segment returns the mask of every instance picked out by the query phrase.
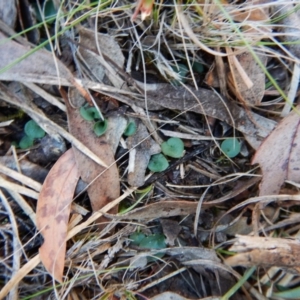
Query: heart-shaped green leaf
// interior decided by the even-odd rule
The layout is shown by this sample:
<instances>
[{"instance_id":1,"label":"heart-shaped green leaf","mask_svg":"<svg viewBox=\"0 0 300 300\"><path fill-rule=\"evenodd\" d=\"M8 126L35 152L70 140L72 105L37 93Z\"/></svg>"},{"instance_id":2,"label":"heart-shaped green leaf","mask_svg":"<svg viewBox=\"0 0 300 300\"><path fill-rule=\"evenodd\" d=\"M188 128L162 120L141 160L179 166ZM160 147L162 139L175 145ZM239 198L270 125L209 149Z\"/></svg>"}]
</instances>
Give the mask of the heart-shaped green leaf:
<instances>
[{"instance_id":1,"label":"heart-shaped green leaf","mask_svg":"<svg viewBox=\"0 0 300 300\"><path fill-rule=\"evenodd\" d=\"M148 165L148 169L153 172L161 172L167 169L169 165L168 161L167 160L163 154L159 153L152 156L150 160Z\"/></svg>"},{"instance_id":2,"label":"heart-shaped green leaf","mask_svg":"<svg viewBox=\"0 0 300 300\"><path fill-rule=\"evenodd\" d=\"M33 139L27 135L26 135L20 140L19 145L19 147L22 149L26 149L32 147L34 143L34 139Z\"/></svg>"},{"instance_id":3,"label":"heart-shaped green leaf","mask_svg":"<svg viewBox=\"0 0 300 300\"><path fill-rule=\"evenodd\" d=\"M175 158L179 158L183 156L184 148L184 144L182 140L180 138L172 137L173 138L169 138L165 143L164 141L161 145L162 152L167 156Z\"/></svg>"},{"instance_id":4,"label":"heart-shaped green leaf","mask_svg":"<svg viewBox=\"0 0 300 300\"><path fill-rule=\"evenodd\" d=\"M129 236L129 240L130 239L132 244L137 245L141 244L139 243L147 236L144 233L140 232L135 232Z\"/></svg>"},{"instance_id":5,"label":"heart-shaped green leaf","mask_svg":"<svg viewBox=\"0 0 300 300\"><path fill-rule=\"evenodd\" d=\"M45 132L35 121L31 120L27 122L24 128L24 130L27 136L31 138L32 140L36 138L41 138L45 136Z\"/></svg>"},{"instance_id":6,"label":"heart-shaped green leaf","mask_svg":"<svg viewBox=\"0 0 300 300\"><path fill-rule=\"evenodd\" d=\"M238 140L237 138L229 138L225 140L224 140L221 145L221 149L229 158L233 158L239 154L241 150L241 144Z\"/></svg>"}]
</instances>

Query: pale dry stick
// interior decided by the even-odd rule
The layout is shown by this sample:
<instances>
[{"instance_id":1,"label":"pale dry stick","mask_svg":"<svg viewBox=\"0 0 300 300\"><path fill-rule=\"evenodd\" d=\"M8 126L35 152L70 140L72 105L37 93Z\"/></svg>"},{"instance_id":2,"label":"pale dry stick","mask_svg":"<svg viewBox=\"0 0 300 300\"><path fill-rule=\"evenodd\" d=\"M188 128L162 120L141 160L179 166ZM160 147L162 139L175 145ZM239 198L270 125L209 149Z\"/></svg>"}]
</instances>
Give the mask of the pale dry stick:
<instances>
[{"instance_id":1,"label":"pale dry stick","mask_svg":"<svg viewBox=\"0 0 300 300\"><path fill-rule=\"evenodd\" d=\"M57 107L64 112L66 112L66 106L62 103L56 99L57 98L48 93L37 85L33 83L24 81L24 82L21 83L33 91L47 101L52 105Z\"/></svg>"},{"instance_id":2,"label":"pale dry stick","mask_svg":"<svg viewBox=\"0 0 300 300\"><path fill-rule=\"evenodd\" d=\"M57 75L57 77L59 81L59 89L61 86L60 78L61 78L59 69L57 61L58 61L58 59L55 55L55 53L51 38L47 24L45 20L45 16L41 8L39 1L36 2L36 3L41 17L48 40L49 45L50 45L52 57L53 57L53 61L56 69ZM45 7L45 2L44 4L44 9Z\"/></svg>"},{"instance_id":3,"label":"pale dry stick","mask_svg":"<svg viewBox=\"0 0 300 300\"><path fill-rule=\"evenodd\" d=\"M218 220L214 226L215 227L216 227L223 217L229 214L235 210L241 208L245 206L253 203L258 204L262 207L264 207L270 203L277 201L300 201L300 194L296 194L298 195L270 195L254 197L248 199L238 204L230 209Z\"/></svg>"},{"instance_id":4,"label":"pale dry stick","mask_svg":"<svg viewBox=\"0 0 300 300\"><path fill-rule=\"evenodd\" d=\"M191 63L188 55L187 48L183 34L183 31L181 22L178 22L180 32L182 40L184 50L187 60L187 61L194 85L195 89L198 90L198 85L195 78L194 73L192 69ZM178 4L177 6L175 2L175 9L177 15L178 13Z\"/></svg>"},{"instance_id":5,"label":"pale dry stick","mask_svg":"<svg viewBox=\"0 0 300 300\"><path fill-rule=\"evenodd\" d=\"M91 217L81 224L72 229L68 232L67 239L68 240L77 234L84 229L103 215L102 212L106 213L137 189L134 189L127 189L127 191L123 193L123 195L108 204L100 211L95 212ZM19 270L13 278L11 278L1 290L0 293L0 299L3 299L7 295L14 285L18 284L21 280L41 262L40 259L39 254L34 257Z\"/></svg>"},{"instance_id":6,"label":"pale dry stick","mask_svg":"<svg viewBox=\"0 0 300 300\"><path fill-rule=\"evenodd\" d=\"M15 161L15 166L17 170L21 175L22 173L22 172L19 162L18 156L16 151L16 147L15 146L11 146L12 154Z\"/></svg>"},{"instance_id":7,"label":"pale dry stick","mask_svg":"<svg viewBox=\"0 0 300 300\"><path fill-rule=\"evenodd\" d=\"M235 177L237 175L235 174L230 174L226 176L215 181L213 184L209 185L201 196L197 205L196 214L195 213L194 230L194 234L197 235L197 230L200 214L202 205L205 197L208 191L212 186L217 184L217 185L222 183L225 177L226 178ZM244 173L241 174L245 175L246 174ZM247 175L251 175L249 174L247 174L246 172ZM236 178L232 179L234 180Z\"/></svg>"},{"instance_id":8,"label":"pale dry stick","mask_svg":"<svg viewBox=\"0 0 300 300\"><path fill-rule=\"evenodd\" d=\"M287 96L289 100L289 102L285 102L284 108L283 109L281 113L281 117L286 117L289 113L295 100L298 89L299 82L300 78L300 64L298 63L294 63L294 67L291 80L290 87L289 91Z\"/></svg>"},{"instance_id":9,"label":"pale dry stick","mask_svg":"<svg viewBox=\"0 0 300 300\"><path fill-rule=\"evenodd\" d=\"M18 100L16 96L8 90L6 86L0 83L1 92L5 92L1 98L5 101L11 104L15 105L19 107L34 120L47 132L52 136L56 136L60 135L62 136L71 143L82 152L93 160L100 165L107 168L107 165L96 155L83 144L69 133L57 124L31 108L32 105L29 106L22 102Z\"/></svg>"},{"instance_id":10,"label":"pale dry stick","mask_svg":"<svg viewBox=\"0 0 300 300\"><path fill-rule=\"evenodd\" d=\"M0 173L2 173L7 176L16 180L38 192L41 190L42 185L38 182L34 180L29 177L24 175L5 166L0 163Z\"/></svg>"},{"instance_id":11,"label":"pale dry stick","mask_svg":"<svg viewBox=\"0 0 300 300\"><path fill-rule=\"evenodd\" d=\"M236 55L233 55L233 52L231 48L230 47L226 47L226 52L231 55L228 56L228 58L229 66L231 70L232 75L233 73L233 71L232 66L233 66L238 70L240 77L248 89L252 88L253 87L253 83L251 79L249 77L240 63L237 59ZM237 87L236 78L233 74L232 77L235 85L235 87Z\"/></svg>"},{"instance_id":12,"label":"pale dry stick","mask_svg":"<svg viewBox=\"0 0 300 300\"><path fill-rule=\"evenodd\" d=\"M39 193L36 192L28 188L24 187L12 182L8 181L1 176L0 177L0 187L10 190L12 190L29 197L37 200L38 198Z\"/></svg>"},{"instance_id":13,"label":"pale dry stick","mask_svg":"<svg viewBox=\"0 0 300 300\"><path fill-rule=\"evenodd\" d=\"M182 139L197 140L202 140L200 141L207 140L223 140L226 138L213 138L211 137L198 134L189 134L180 132L176 132L168 130L160 129L160 133L161 132L166 136L173 137L177 137Z\"/></svg>"},{"instance_id":14,"label":"pale dry stick","mask_svg":"<svg viewBox=\"0 0 300 300\"><path fill-rule=\"evenodd\" d=\"M174 271L163 277L153 281L150 283L144 286L136 291L138 293L140 293L162 282L179 274L187 270L187 268L185 267L183 267L179 269L175 271ZM157 275L155 274L150 277Z\"/></svg>"},{"instance_id":15,"label":"pale dry stick","mask_svg":"<svg viewBox=\"0 0 300 300\"><path fill-rule=\"evenodd\" d=\"M141 38L142 38L145 32L147 32L148 29L151 28L153 22L152 19L148 27L149 28L146 28L142 34L138 34L138 33L135 26L133 26L133 31L135 35L136 39L135 45L136 44L140 45L139 46L141 58L143 62L142 66L143 66L143 85L144 98L146 114L148 119L148 123L150 126L150 128L147 127L150 132L156 131L155 130L150 120L149 114L148 111L148 106L147 87L147 79L146 66L143 49L143 46L141 42ZM132 25L134 25L132 20L131 19Z\"/></svg>"},{"instance_id":16,"label":"pale dry stick","mask_svg":"<svg viewBox=\"0 0 300 300\"><path fill-rule=\"evenodd\" d=\"M17 225L14 214L11 208L7 199L3 193L0 188L0 197L2 201L2 203L8 215L12 229L13 235L13 261L12 272L11 276L13 277L20 269L21 246L21 242L19 238L18 226ZM18 284L17 284L12 287L12 288L9 293L8 300L15 300L19 299L18 296Z\"/></svg>"},{"instance_id":17,"label":"pale dry stick","mask_svg":"<svg viewBox=\"0 0 300 300\"><path fill-rule=\"evenodd\" d=\"M27 202L19 193L12 189L6 189L7 191L18 205L19 205L25 214L30 218L34 225L36 225L36 215L34 211L33 211L31 207Z\"/></svg>"}]
</instances>

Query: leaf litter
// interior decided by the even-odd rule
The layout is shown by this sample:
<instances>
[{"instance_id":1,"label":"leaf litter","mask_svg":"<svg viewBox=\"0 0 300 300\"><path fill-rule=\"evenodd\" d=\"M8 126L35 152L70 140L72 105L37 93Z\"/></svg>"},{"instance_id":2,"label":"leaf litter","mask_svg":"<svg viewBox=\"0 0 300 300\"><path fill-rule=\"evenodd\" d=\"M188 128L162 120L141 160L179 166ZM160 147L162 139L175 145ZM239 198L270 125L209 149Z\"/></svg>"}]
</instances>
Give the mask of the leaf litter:
<instances>
[{"instance_id":1,"label":"leaf litter","mask_svg":"<svg viewBox=\"0 0 300 300\"><path fill-rule=\"evenodd\" d=\"M10 216L14 213L19 227L1 231L6 265L1 263L5 285L0 292L1 299L15 286L10 295L17 292L33 298L35 291L51 296L45 287L52 287L51 276L59 282L64 282L68 288L54 287L55 298L61 298L83 295L87 298L100 297L105 298L174 297L179 294L186 299L219 298L234 293L236 298L276 299L282 283L274 276L265 277L280 268L288 280L287 289L296 288L298 283L290 279L289 272L298 274L297 257L297 231L298 187L298 145L297 74L298 58L297 45L282 45L297 39L297 7L266 2L262 9L247 1L240 6L233 3L224 6L195 4L185 7L139 1L134 14L132 4L125 2L112 7L78 5L76 14L57 15L57 27L61 30L53 41L52 53L31 44L24 37L6 38L14 34L14 25L0 22L0 50L1 107L0 118L7 113L13 122L6 125L6 134L0 135L2 166L1 189L12 198L5 207ZM38 149L56 148L54 141L73 149L76 159L76 169L87 186L73 199L76 181L65 176L49 180L58 166L67 173L68 167L58 162L71 153L69 149L53 166L56 158L48 156L37 160ZM160 153L169 137L182 139L185 150L175 157L167 157L167 170L152 175L147 168L151 156ZM93 123L82 119L77 100L99 111L108 122L108 131L98 138L92 130ZM25 150L12 148L12 142L19 141L30 118L48 133L43 139L36 138L32 147ZM37 208L37 226L44 237L44 242L35 233L35 217L32 208L39 207L46 189L48 194L47 205L58 205L57 215L64 214L64 226L60 226L48 216L43 218ZM268 73L285 67L286 85L280 86L291 99L287 105L278 95L283 95ZM230 159L221 152L222 141L237 139L240 153ZM23 166L27 159L39 163L43 186L41 192L31 177L35 178L33 165L25 174ZM18 250L17 243L9 237L18 234L23 249L18 270L9 271ZM142 234L151 241L144 250L130 241L131 233ZM51 245L40 223L51 224L55 237ZM138 130L128 137L123 133L133 118ZM259 266L253 278L243 279L250 271L236 266L248 267ZM68 196L62 200L59 191L57 182L68 191ZM29 291L27 285L29 271L35 280ZM81 16L88 21L75 26L75 17ZM61 118L68 121L69 129L58 124ZM12 156L17 172L9 172ZM267 292L257 287L254 277L261 282ZM58 249L62 250L58 261L52 256ZM165 249L151 249L152 245L164 245ZM287 116L291 103L296 103L294 110ZM59 209L68 200L67 210ZM20 109L28 115L22 120ZM71 11L62 3L63 12ZM14 88L9 81L20 82ZM165 237L164 243L159 243L159 237ZM66 52L70 56L62 63ZM94 25L101 29L95 34ZM293 79L288 73L294 69ZM47 272L39 264L41 259ZM57 157L66 150L62 147ZM281 32L278 39L274 32ZM196 211L196 229L194 233Z\"/></svg>"}]
</instances>

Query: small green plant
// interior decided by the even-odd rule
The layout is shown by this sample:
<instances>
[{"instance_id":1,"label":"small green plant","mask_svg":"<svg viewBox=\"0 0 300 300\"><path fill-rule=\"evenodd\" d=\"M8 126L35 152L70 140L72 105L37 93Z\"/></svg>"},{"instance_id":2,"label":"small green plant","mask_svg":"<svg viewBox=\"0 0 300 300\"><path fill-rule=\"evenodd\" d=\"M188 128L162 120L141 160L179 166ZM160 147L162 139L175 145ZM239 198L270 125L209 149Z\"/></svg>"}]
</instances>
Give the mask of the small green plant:
<instances>
[{"instance_id":1,"label":"small green plant","mask_svg":"<svg viewBox=\"0 0 300 300\"><path fill-rule=\"evenodd\" d=\"M162 143L161 148L163 153L167 156L174 158L179 158L183 156L184 150L184 144L182 140L179 138L174 137L170 138L165 142Z\"/></svg>"},{"instance_id":2,"label":"small green plant","mask_svg":"<svg viewBox=\"0 0 300 300\"><path fill-rule=\"evenodd\" d=\"M156 233L157 234L148 235L148 236L143 233L139 232L136 232L129 236L129 237L132 242L131 243L141 248L154 250L152 249L162 249L166 247L165 238L166 237L162 234ZM165 252L155 253L155 257L159 258L163 257L164 253ZM150 257L148 257L148 262L154 261L155 259L156 258Z\"/></svg>"},{"instance_id":3,"label":"small green plant","mask_svg":"<svg viewBox=\"0 0 300 300\"><path fill-rule=\"evenodd\" d=\"M99 113L95 107L89 107L87 108L83 106L83 107L80 108L80 114L84 120L85 119L87 121L92 121L96 119L100 119L100 117Z\"/></svg>"},{"instance_id":4,"label":"small green plant","mask_svg":"<svg viewBox=\"0 0 300 300\"><path fill-rule=\"evenodd\" d=\"M44 4L44 8L43 5L41 8L43 11L45 21L49 23L50 24L54 23L53 17L55 17L57 13L57 11L52 0L46 0ZM35 14L36 12L36 17L39 22L42 22L43 20L42 15L41 17L40 11L37 5L35 4L34 3Z\"/></svg>"},{"instance_id":5,"label":"small green plant","mask_svg":"<svg viewBox=\"0 0 300 300\"><path fill-rule=\"evenodd\" d=\"M241 150L241 144L238 140L237 138L229 138L225 140L221 143L221 149L225 155L226 155L230 158L233 158L239 154Z\"/></svg>"},{"instance_id":6,"label":"small green plant","mask_svg":"<svg viewBox=\"0 0 300 300\"><path fill-rule=\"evenodd\" d=\"M102 135L107 131L108 123L106 119L102 119L102 118L100 115L98 110L94 107L88 107L85 105L81 107L79 111L82 118L87 121L91 122L95 122L93 128L94 132L98 137Z\"/></svg>"},{"instance_id":7,"label":"small green plant","mask_svg":"<svg viewBox=\"0 0 300 300\"><path fill-rule=\"evenodd\" d=\"M22 149L26 149L33 146L35 138L36 139L41 138L45 136L45 132L35 121L31 120L25 124L24 130L25 134L19 143L19 147Z\"/></svg>"},{"instance_id":8,"label":"small green plant","mask_svg":"<svg viewBox=\"0 0 300 300\"><path fill-rule=\"evenodd\" d=\"M200 74L204 72L204 65L202 63L198 62L194 62L192 66L193 71L194 71Z\"/></svg>"},{"instance_id":9,"label":"small green plant","mask_svg":"<svg viewBox=\"0 0 300 300\"><path fill-rule=\"evenodd\" d=\"M179 63L175 66L172 67L175 73L176 72L178 74L179 80L175 79L172 79L171 82L174 86L180 86L180 82L186 83L186 75L188 74L189 70L187 66Z\"/></svg>"},{"instance_id":10,"label":"small green plant","mask_svg":"<svg viewBox=\"0 0 300 300\"><path fill-rule=\"evenodd\" d=\"M137 129L137 126L135 122L134 121L130 121L127 126L124 132L124 135L127 136L131 136L136 133Z\"/></svg>"},{"instance_id":11,"label":"small green plant","mask_svg":"<svg viewBox=\"0 0 300 300\"><path fill-rule=\"evenodd\" d=\"M169 165L168 161L167 160L163 154L159 153L152 156L150 160L148 165L148 169L153 172L161 172L167 169Z\"/></svg>"},{"instance_id":12,"label":"small green plant","mask_svg":"<svg viewBox=\"0 0 300 300\"><path fill-rule=\"evenodd\" d=\"M98 137L102 135L106 132L108 125L108 123L106 119L102 120L104 121L98 121L95 123L93 128L94 132Z\"/></svg>"},{"instance_id":13,"label":"small green plant","mask_svg":"<svg viewBox=\"0 0 300 300\"><path fill-rule=\"evenodd\" d=\"M34 139L30 138L30 137L26 135L24 136L23 136L18 145L20 147L18 148L25 149L32 147L34 143Z\"/></svg>"}]
</instances>

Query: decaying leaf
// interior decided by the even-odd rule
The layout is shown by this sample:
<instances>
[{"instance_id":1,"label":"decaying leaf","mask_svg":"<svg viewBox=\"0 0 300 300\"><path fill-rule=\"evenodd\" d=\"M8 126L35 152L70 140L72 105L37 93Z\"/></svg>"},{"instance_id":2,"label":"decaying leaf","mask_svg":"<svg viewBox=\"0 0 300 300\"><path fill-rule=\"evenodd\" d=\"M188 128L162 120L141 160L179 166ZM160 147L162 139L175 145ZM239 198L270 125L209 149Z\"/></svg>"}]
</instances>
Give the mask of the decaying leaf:
<instances>
[{"instance_id":1,"label":"decaying leaf","mask_svg":"<svg viewBox=\"0 0 300 300\"><path fill-rule=\"evenodd\" d=\"M256 6L254 7L251 2L246 2L241 6L240 6L238 11L234 11L231 15L232 16L234 21L242 22L246 20L247 21L264 21L264 22L268 21L269 17L267 13L267 9L263 7L256 7L260 4L263 4L263 1L256 1Z\"/></svg>"},{"instance_id":2,"label":"decaying leaf","mask_svg":"<svg viewBox=\"0 0 300 300\"><path fill-rule=\"evenodd\" d=\"M108 118L108 125L106 134L107 140L112 149L113 153L116 153L117 148L119 144L119 142L127 126L127 119L123 116L117 111L113 111Z\"/></svg>"},{"instance_id":3,"label":"decaying leaf","mask_svg":"<svg viewBox=\"0 0 300 300\"><path fill-rule=\"evenodd\" d=\"M166 238L166 243L170 245L170 246L174 246L175 244L174 242L178 235L181 230L181 226L179 225L177 221L166 219L160 219L160 222L162 226L163 232Z\"/></svg>"},{"instance_id":4,"label":"decaying leaf","mask_svg":"<svg viewBox=\"0 0 300 300\"><path fill-rule=\"evenodd\" d=\"M256 149L261 142L263 138L267 136L275 126L276 122L252 112L247 112L242 108L233 103L223 99L213 91L201 88L197 90L192 88L187 89L184 87L174 87L169 84L151 84L151 91L149 87L147 102L152 103L156 103L166 108L182 111L192 111L195 113L203 114L224 121L251 138L251 145Z\"/></svg>"},{"instance_id":5,"label":"decaying leaf","mask_svg":"<svg viewBox=\"0 0 300 300\"><path fill-rule=\"evenodd\" d=\"M228 84L232 92L236 95L239 100L243 103L254 105L259 105L264 95L265 89L265 74L254 58L250 52L245 52L235 56L228 56L229 65L231 70L230 75L228 78ZM256 53L256 54L263 64L266 65L267 61L267 56Z\"/></svg>"},{"instance_id":6,"label":"decaying leaf","mask_svg":"<svg viewBox=\"0 0 300 300\"><path fill-rule=\"evenodd\" d=\"M123 70L125 59L120 47L112 36L100 33L95 34L94 30L91 30L81 27L79 31L80 39L80 44L79 51L82 57L97 80L96 81L102 82L106 74L113 86L120 88L124 88L124 81L117 76L118 72L116 65L119 69Z\"/></svg>"},{"instance_id":7,"label":"decaying leaf","mask_svg":"<svg viewBox=\"0 0 300 300\"><path fill-rule=\"evenodd\" d=\"M75 162L73 150L71 148L60 157L50 171L46 178L39 196L36 214L37 226L44 238L44 242L39 251L40 258L46 269L57 281L62 282L65 256L67 231L71 205L75 189L79 176L77 167Z\"/></svg>"},{"instance_id":8,"label":"decaying leaf","mask_svg":"<svg viewBox=\"0 0 300 300\"><path fill-rule=\"evenodd\" d=\"M226 259L225 264L232 266L242 266L246 267L258 265L265 267L270 267L275 266L288 268L291 271L299 273L300 271L300 259L299 255L300 251L300 244L299 240L295 240L279 238L248 236L237 235L237 239L234 244L229 250L237 252L239 253Z\"/></svg>"},{"instance_id":9,"label":"decaying leaf","mask_svg":"<svg viewBox=\"0 0 300 300\"><path fill-rule=\"evenodd\" d=\"M284 4L277 6L278 14L285 17L280 19L279 23L280 23L284 26L280 26L279 29L284 33L281 37L284 43L285 41L286 46L293 55L298 58L300 57L300 46L298 42L299 38L300 30L300 13L299 9L295 9L295 6L292 4L284 3Z\"/></svg>"},{"instance_id":10,"label":"decaying leaf","mask_svg":"<svg viewBox=\"0 0 300 300\"><path fill-rule=\"evenodd\" d=\"M14 28L15 26L17 15L17 11L16 2L14 1L10 1L8 2L4 0L1 0L0 3L0 19L8 25L9 27Z\"/></svg>"},{"instance_id":11,"label":"decaying leaf","mask_svg":"<svg viewBox=\"0 0 300 300\"><path fill-rule=\"evenodd\" d=\"M142 122L138 122L137 128L137 132L133 135L127 138L128 148L131 149L129 155L128 179L128 183L132 186L137 187L144 185L145 174L151 155L153 155L161 152L160 146L155 142L149 134L145 126Z\"/></svg>"},{"instance_id":12,"label":"decaying leaf","mask_svg":"<svg viewBox=\"0 0 300 300\"><path fill-rule=\"evenodd\" d=\"M293 181L299 183L300 181L300 119L299 112L300 106L297 106L297 111L292 112L280 122L276 128L264 141L256 152L252 161L252 164L259 163L263 173L263 177L260 186L260 195L274 195L278 194L282 185L285 180Z\"/></svg>"},{"instance_id":13,"label":"decaying leaf","mask_svg":"<svg viewBox=\"0 0 300 300\"><path fill-rule=\"evenodd\" d=\"M88 94L82 86L80 82L74 78L72 74L64 64L57 59L48 51L44 49L40 49L34 52L30 47L22 45L14 41L7 38L4 34L0 32L0 54L1 52L0 61L0 80L11 81L29 82L53 84L66 85L72 84L72 86L76 87L84 97L88 100L90 99Z\"/></svg>"},{"instance_id":14,"label":"decaying leaf","mask_svg":"<svg viewBox=\"0 0 300 300\"><path fill-rule=\"evenodd\" d=\"M106 163L109 167L105 168L97 164L92 160L74 147L75 157L81 178L85 183L90 184L87 190L92 205L93 211L99 210L111 201L119 197L120 192L119 175L111 145L107 141L106 134L99 137L96 136L93 130L93 123L85 120L81 117L79 110L80 106L76 107L77 103L81 103L85 101L75 89L69 89L69 100L73 106L71 106L69 102L65 103L67 107L68 121L70 133L76 137L86 146L96 154L100 159ZM117 207L116 207L109 213L117 213Z\"/></svg>"},{"instance_id":15,"label":"decaying leaf","mask_svg":"<svg viewBox=\"0 0 300 300\"><path fill-rule=\"evenodd\" d=\"M202 267L205 268L205 267L213 270L214 269L218 268L220 264L220 260L217 255L215 251L212 249L203 248L199 247L175 247L173 248L169 248L165 250L167 254L173 257L178 260L184 264L188 265L192 265L194 269L198 272L202 273ZM199 263L199 265L196 264L197 260Z\"/></svg>"},{"instance_id":16,"label":"decaying leaf","mask_svg":"<svg viewBox=\"0 0 300 300\"><path fill-rule=\"evenodd\" d=\"M54 62L53 57L47 50L41 49L30 55L29 54L32 49L31 49L6 38L7 37L0 32L0 41L1 39L0 48L1 55L0 62L0 69L7 67L7 71L0 73L0 80L23 81L32 81L37 82L41 81L45 83L45 79L49 80L49 84L51 84L51 80L56 80L59 71L59 76L68 80L72 80L73 77L70 71L57 59L57 67ZM11 64L16 64L9 67L8 66ZM24 57L27 58L20 59Z\"/></svg>"}]
</instances>

